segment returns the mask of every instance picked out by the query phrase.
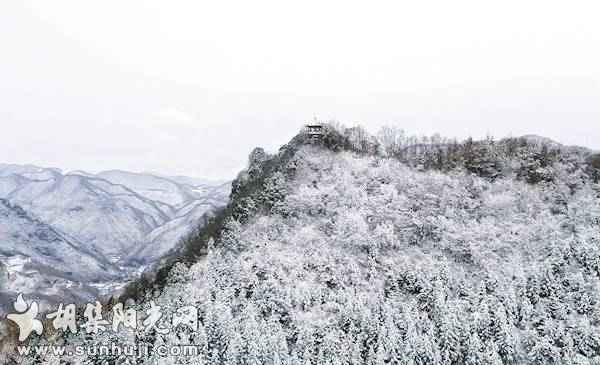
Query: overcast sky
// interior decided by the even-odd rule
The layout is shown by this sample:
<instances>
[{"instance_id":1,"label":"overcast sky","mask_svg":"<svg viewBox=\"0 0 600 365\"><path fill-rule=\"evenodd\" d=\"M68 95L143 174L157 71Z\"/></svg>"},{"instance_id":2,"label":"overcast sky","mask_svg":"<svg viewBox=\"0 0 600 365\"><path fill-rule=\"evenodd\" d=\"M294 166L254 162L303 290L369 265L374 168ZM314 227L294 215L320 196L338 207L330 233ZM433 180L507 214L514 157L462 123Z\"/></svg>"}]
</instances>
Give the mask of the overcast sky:
<instances>
[{"instance_id":1,"label":"overcast sky","mask_svg":"<svg viewBox=\"0 0 600 365\"><path fill-rule=\"evenodd\" d=\"M565 143L600 148L600 11L599 1L367 1L222 1L80 0L14 0L0 4L0 162L25 163L93 171L116 168L213 178L231 178L245 164L249 150L258 145L274 151L297 132L302 124L315 115L322 119L335 119L347 125L361 124L374 131L383 124L395 124L414 134L438 132L451 138L537 134Z\"/></svg>"}]
</instances>

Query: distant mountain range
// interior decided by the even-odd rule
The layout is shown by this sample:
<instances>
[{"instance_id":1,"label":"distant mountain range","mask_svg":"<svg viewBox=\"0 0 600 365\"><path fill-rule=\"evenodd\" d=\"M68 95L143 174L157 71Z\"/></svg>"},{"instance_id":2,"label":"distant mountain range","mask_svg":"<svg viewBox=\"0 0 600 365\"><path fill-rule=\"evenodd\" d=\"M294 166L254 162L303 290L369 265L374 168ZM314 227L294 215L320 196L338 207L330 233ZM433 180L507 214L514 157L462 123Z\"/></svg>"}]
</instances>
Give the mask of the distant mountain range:
<instances>
[{"instance_id":1,"label":"distant mountain range","mask_svg":"<svg viewBox=\"0 0 600 365\"><path fill-rule=\"evenodd\" d=\"M0 308L17 292L23 292L40 299L66 298L91 297L110 291L176 246L179 239L197 224L201 224L203 216L227 203L231 184L180 176L170 178L146 173L136 173L114 170L93 174L82 171L63 172L58 169L24 165L0 164Z\"/></svg>"}]
</instances>

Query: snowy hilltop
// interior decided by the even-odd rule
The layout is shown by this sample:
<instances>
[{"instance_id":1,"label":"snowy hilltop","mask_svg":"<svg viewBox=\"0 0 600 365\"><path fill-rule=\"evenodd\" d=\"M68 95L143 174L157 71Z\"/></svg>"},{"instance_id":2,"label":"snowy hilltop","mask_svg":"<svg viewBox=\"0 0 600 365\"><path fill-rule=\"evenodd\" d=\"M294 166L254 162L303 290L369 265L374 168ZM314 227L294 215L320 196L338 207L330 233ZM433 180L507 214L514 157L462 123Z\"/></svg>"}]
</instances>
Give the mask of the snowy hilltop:
<instances>
[{"instance_id":1,"label":"snowy hilltop","mask_svg":"<svg viewBox=\"0 0 600 365\"><path fill-rule=\"evenodd\" d=\"M51 341L72 346L97 343L146 344L150 347L192 345L201 350L194 357L148 355L137 361L146 364L421 364L591 364L600 361L600 158L587 149L567 147L532 138L455 142L436 136L420 139L405 136L400 130L387 129L375 138L359 128L346 129L327 124L324 134L315 140L300 134L273 156L258 148L252 153L247 167L232 184L231 200L200 228L187 236L180 248L163 259L154 272L129 285L118 299L141 312L160 306L163 330L145 329L140 317L138 332L105 332L92 338L82 335L63 335ZM62 357L66 363L81 364L121 363L126 357L93 355ZM193 325L168 326L182 306L195 308ZM52 364L56 357L6 357L6 363Z\"/></svg>"},{"instance_id":2,"label":"snowy hilltop","mask_svg":"<svg viewBox=\"0 0 600 365\"><path fill-rule=\"evenodd\" d=\"M179 183L164 177L120 171L110 171L93 174L77 171L64 174L60 170L33 166L0 164L0 260L3 264L5 276L4 284L0 289L0 314L6 303L16 292L51 301L68 298L94 298L107 293L128 280L145 266L151 264L177 245L179 239L199 224L203 217L226 203L230 189L228 184L212 185Z\"/></svg>"}]
</instances>

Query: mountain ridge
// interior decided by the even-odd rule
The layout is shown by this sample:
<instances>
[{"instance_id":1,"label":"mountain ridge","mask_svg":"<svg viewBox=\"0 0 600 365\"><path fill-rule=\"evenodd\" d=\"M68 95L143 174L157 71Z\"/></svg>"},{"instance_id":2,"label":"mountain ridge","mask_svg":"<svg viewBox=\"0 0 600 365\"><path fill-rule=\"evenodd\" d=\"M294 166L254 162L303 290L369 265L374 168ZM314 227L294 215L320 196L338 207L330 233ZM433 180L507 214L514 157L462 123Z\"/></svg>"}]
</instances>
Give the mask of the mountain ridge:
<instances>
[{"instance_id":1,"label":"mountain ridge","mask_svg":"<svg viewBox=\"0 0 600 365\"><path fill-rule=\"evenodd\" d=\"M180 305L198 308L198 330L191 336L186 328L174 328L172 334L139 334L133 342L150 345L194 344L202 349L194 362L222 363L483 364L509 364L588 363L600 359L599 277L600 188L589 160L590 150L534 143L524 138L456 142L411 150L400 144L387 148L355 128L327 131L319 142L300 134L273 156L258 148L251 152L247 168L233 181L230 201L204 227L189 235L180 250L160 263L113 301L135 300L133 307L143 311L151 303L161 308L166 316L175 315ZM108 342L123 338L107 335L100 340ZM142 362L149 364L159 359L151 356Z\"/></svg>"},{"instance_id":2,"label":"mountain ridge","mask_svg":"<svg viewBox=\"0 0 600 365\"><path fill-rule=\"evenodd\" d=\"M458 164L471 173L488 177L490 172L479 168L482 165L493 170L498 169L485 159L496 157L490 156L487 144L496 145L493 140L474 141L470 138L461 143L450 139L442 149L440 144L431 144L408 155L402 155L418 144L398 145L396 140L390 146L396 150L389 150L390 145L386 145L385 141L379 140L360 127L347 128L336 123L324 123L322 135L316 140L304 131L297 134L275 154L269 155L260 147L255 148L250 154L247 168L241 171L233 181L230 199L226 206L209 219L205 226L191 237L186 237L185 244L173 255L164 258L137 281L130 283L123 292L116 295L115 300L135 299L142 297L149 288L164 287L170 271L177 263L193 264L197 259L206 255L211 242L218 242L226 227L226 220L231 219L242 221L257 207L247 207L245 201L258 193L272 174L285 169L285 174L293 174L295 167L293 163L287 166L301 146L314 144L318 147L335 152L348 151L362 155L379 155L397 159L410 166L422 168L423 160L434 160L442 153L448 153L448 166L442 168L456 169ZM557 155L561 150L582 157L579 163L588 166L586 170L596 182L600 177L600 169L590 170L590 158L594 156L592 149L576 146L565 146L552 140L534 135L527 135L519 137L506 137L499 141L505 153L514 154L513 149L523 148L529 153L534 155L534 166L524 165L514 172L521 179L527 179L530 184L544 181L545 167L537 160L539 152L548 153L548 148L553 149ZM430 166L425 168L443 169L429 161ZM415 141L417 137L409 137L406 141ZM492 177L501 171L492 171ZM516 154L509 158L522 158ZM548 155L542 158L549 159L555 158ZM457 158L456 154L466 155ZM458 158L461 161L450 161ZM481 156L473 156L477 152Z\"/></svg>"},{"instance_id":3,"label":"mountain ridge","mask_svg":"<svg viewBox=\"0 0 600 365\"><path fill-rule=\"evenodd\" d=\"M328 125L318 140L301 133L273 155L258 147L251 152L247 167L233 180L230 200L202 225L181 240L181 244L124 289L115 292L110 304L125 302L142 311L156 304L167 317L175 315L180 305L198 308L198 329L192 337L186 328L174 328L171 334L137 332L130 343L150 345L195 345L202 350L194 361L205 363L327 363L334 363L503 364L589 363L600 358L600 295L598 235L600 228L600 171L590 150L516 138L440 142L433 138L413 149L402 140L387 144L357 128L344 128ZM94 340L103 343L130 341L120 335L106 333ZM89 342L71 336L72 346ZM149 364L160 359L152 356L141 361ZM91 354L88 361L100 360Z\"/></svg>"},{"instance_id":4,"label":"mountain ridge","mask_svg":"<svg viewBox=\"0 0 600 365\"><path fill-rule=\"evenodd\" d=\"M89 298L109 293L115 285L126 282L127 278L139 271L139 266L150 264L175 246L180 237L200 223L199 216L221 205L228 194L228 185L204 186L204 190L199 192L159 177L119 172L120 183L108 181L115 176L105 179L95 174L73 171L64 174L57 168L48 169L32 165L0 164L0 199L11 206L17 207L28 220L56 232L78 252L92 255L108 266L114 266L112 277L98 275L99 279L105 278L105 284L94 284L96 289L86 289ZM167 187L178 200L174 202L155 200L139 192L139 185L129 186L128 176L133 176L137 179L145 179L146 187L152 189L152 183L166 181L166 185L156 185L159 189ZM23 287L30 294L50 288L45 280L39 280L40 275L36 274L37 286L32 282ZM20 255L24 261L31 259L17 252L17 246L11 246L3 260L11 260L11 256ZM64 269L77 274L86 270L82 267L77 270ZM16 278L17 273L11 269L11 278ZM39 253L31 252L34 262ZM183 195L176 196L180 191L187 191ZM80 277L84 282L91 278ZM73 295L64 293L68 297Z\"/></svg>"}]
</instances>

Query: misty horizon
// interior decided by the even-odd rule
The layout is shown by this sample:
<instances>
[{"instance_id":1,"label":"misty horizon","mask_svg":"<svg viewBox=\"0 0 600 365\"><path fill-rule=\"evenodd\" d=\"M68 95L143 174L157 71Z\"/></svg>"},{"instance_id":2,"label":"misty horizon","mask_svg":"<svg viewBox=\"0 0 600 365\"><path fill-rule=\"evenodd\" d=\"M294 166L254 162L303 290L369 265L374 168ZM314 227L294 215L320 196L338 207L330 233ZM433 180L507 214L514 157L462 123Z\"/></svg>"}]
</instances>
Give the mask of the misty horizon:
<instances>
[{"instance_id":1,"label":"misty horizon","mask_svg":"<svg viewBox=\"0 0 600 365\"><path fill-rule=\"evenodd\" d=\"M158 1L85 3L24 1L5 5L0 19L3 56L0 60L0 118L6 138L0 147L3 162L99 171L111 169L158 172L220 179L233 177L245 164L248 153L257 145L273 152L297 133L301 126L315 115L322 120L337 120L348 126L361 125L373 133L383 125L395 125L415 135L439 134L456 139L514 136L536 134L567 144L600 149L600 70L600 27L595 16L598 4L569 8L558 3L514 2L493 5L462 1L449 4L388 4L377 6L311 2L287 6L264 0L252 4L224 3L208 7L191 2L167 5Z\"/></svg>"},{"instance_id":2,"label":"misty horizon","mask_svg":"<svg viewBox=\"0 0 600 365\"><path fill-rule=\"evenodd\" d=\"M0 165L11 165L30 166L45 169L55 169L66 175L80 172L95 175L107 172L124 172L143 175L151 175L164 178L185 177L200 179L212 184L219 184L224 183L233 179L246 167L246 160L230 175L216 176L208 176L201 173L193 174L153 170L144 169L138 170L129 170L121 168L96 169L86 168L70 168L66 166L56 165L42 165L25 161L21 162L5 161L0 161ZM517 135L509 134L505 136L495 136L487 133L485 136L479 136L480 139L491 137L495 139L500 139L513 137L536 136L547 138L555 142L565 145L562 141L538 134L531 134ZM598 151L598 149L589 146L577 145L568 145L572 146L588 148L593 151ZM269 153L276 153L278 147L265 151ZM250 150L242 157L246 158L251 151ZM458 141L473 137L468 136ZM289 141L285 141L280 144L281 146ZM377 131L370 131L373 135ZM254 146L258 148L263 146Z\"/></svg>"}]
</instances>

